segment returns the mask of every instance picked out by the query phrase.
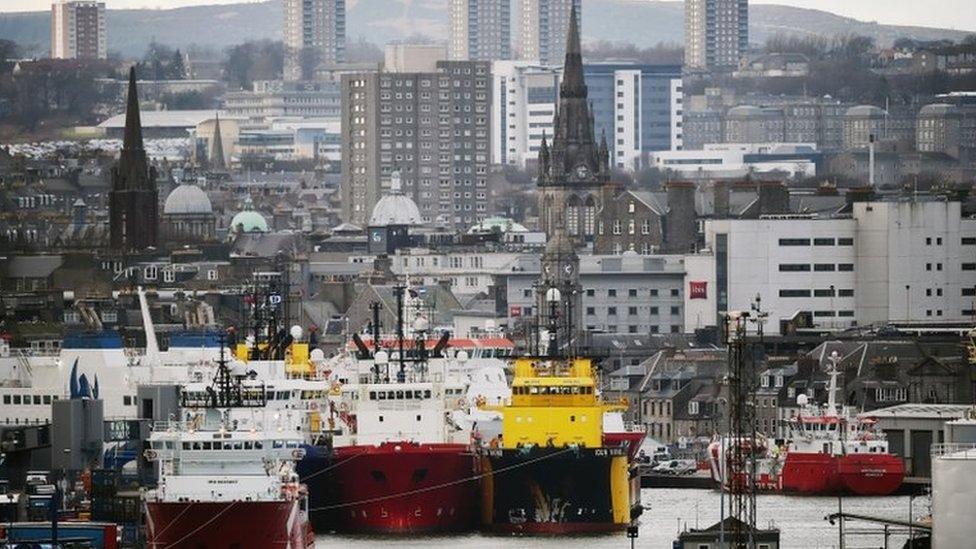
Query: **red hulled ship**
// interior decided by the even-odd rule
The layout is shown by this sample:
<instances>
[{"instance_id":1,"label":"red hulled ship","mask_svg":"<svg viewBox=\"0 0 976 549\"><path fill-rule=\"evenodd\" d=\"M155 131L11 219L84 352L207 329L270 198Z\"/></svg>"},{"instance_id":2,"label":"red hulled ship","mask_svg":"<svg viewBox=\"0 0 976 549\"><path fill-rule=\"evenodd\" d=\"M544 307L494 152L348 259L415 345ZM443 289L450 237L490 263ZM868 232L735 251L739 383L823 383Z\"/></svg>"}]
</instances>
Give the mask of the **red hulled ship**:
<instances>
[{"instance_id":1,"label":"red hulled ship","mask_svg":"<svg viewBox=\"0 0 976 549\"><path fill-rule=\"evenodd\" d=\"M863 496L882 496L891 494L901 485L905 472L904 465L900 457L889 452L888 444L883 435L875 430L876 421L871 417L855 416L836 405L837 373L838 358L835 352L831 357L832 364L827 406L822 410L810 404L806 395L799 395L797 402L801 409L800 413L788 421L788 441L784 447L776 446L766 439L733 441L729 436L714 442L709 447L710 466L713 478L726 489L742 489L750 485L749 478L727 479L725 473L732 444L748 445L750 451L740 453L751 457L755 462L752 481L759 490L791 492L812 495L847 494Z\"/></svg>"},{"instance_id":2,"label":"red hulled ship","mask_svg":"<svg viewBox=\"0 0 976 549\"><path fill-rule=\"evenodd\" d=\"M317 529L356 533L406 534L468 531L475 526L478 484L474 476L474 459L471 448L474 426L493 432L488 423L501 423L498 414L472 410L477 399L501 401L510 396L500 358L477 367L465 351L448 352L449 340L445 333L432 348L428 343L429 329L420 295L401 285L394 288L398 309L397 334L392 340L379 337L379 305L374 305L374 332L368 344L354 336L358 352L346 356L332 365L332 375L340 381L340 388L331 395L326 417L332 431L333 455L329 468L321 473L302 471L311 493L311 517ZM477 396L469 393L477 386Z\"/></svg>"},{"instance_id":3,"label":"red hulled ship","mask_svg":"<svg viewBox=\"0 0 976 549\"><path fill-rule=\"evenodd\" d=\"M293 466L304 456L301 434L287 427L281 416L266 409L265 387L242 386L240 377L233 377L221 356L217 377L204 406L194 406L183 421L156 422L145 456L158 467L158 485L144 494L147 542L149 548L189 549L238 547L242 549L277 547L292 549L307 549L314 546L314 536L307 517L307 494ZM231 409L251 407L251 414L231 415Z\"/></svg>"}]
</instances>

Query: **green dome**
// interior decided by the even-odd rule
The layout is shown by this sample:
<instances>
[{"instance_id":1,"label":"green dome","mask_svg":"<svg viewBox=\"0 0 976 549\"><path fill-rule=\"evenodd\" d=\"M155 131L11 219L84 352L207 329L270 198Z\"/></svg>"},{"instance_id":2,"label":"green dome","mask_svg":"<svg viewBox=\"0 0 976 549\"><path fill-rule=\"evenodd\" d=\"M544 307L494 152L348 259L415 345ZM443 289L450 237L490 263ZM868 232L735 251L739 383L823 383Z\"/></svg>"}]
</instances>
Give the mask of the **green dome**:
<instances>
[{"instance_id":1,"label":"green dome","mask_svg":"<svg viewBox=\"0 0 976 549\"><path fill-rule=\"evenodd\" d=\"M246 210L235 215L231 221L230 228L232 232L243 232L247 233L254 232L260 232L265 233L270 231L266 219L259 213L252 210Z\"/></svg>"}]
</instances>

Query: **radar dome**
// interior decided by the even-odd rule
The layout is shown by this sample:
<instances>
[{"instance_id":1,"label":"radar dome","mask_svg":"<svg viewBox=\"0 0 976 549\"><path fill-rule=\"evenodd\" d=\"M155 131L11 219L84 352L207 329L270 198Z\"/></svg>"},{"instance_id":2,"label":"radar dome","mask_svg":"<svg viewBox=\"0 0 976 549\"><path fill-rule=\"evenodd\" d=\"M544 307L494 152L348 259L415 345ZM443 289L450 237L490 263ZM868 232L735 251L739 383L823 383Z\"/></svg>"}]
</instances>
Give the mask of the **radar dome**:
<instances>
[{"instance_id":1,"label":"radar dome","mask_svg":"<svg viewBox=\"0 0 976 549\"><path fill-rule=\"evenodd\" d=\"M290 328L290 333L291 337L295 340L301 340L303 336L303 331L300 325L295 325Z\"/></svg>"}]
</instances>

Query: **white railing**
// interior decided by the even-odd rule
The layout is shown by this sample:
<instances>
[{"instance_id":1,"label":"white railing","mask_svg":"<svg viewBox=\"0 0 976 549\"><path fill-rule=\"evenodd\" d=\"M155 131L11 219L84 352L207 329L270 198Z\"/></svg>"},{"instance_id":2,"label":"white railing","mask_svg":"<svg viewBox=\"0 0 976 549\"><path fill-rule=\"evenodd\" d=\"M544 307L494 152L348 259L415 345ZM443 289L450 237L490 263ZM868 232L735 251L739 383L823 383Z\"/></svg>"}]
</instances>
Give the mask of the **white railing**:
<instances>
[{"instance_id":1,"label":"white railing","mask_svg":"<svg viewBox=\"0 0 976 549\"><path fill-rule=\"evenodd\" d=\"M931 456L944 459L953 459L976 460L976 443L945 443L941 444L935 444L931 445Z\"/></svg>"}]
</instances>

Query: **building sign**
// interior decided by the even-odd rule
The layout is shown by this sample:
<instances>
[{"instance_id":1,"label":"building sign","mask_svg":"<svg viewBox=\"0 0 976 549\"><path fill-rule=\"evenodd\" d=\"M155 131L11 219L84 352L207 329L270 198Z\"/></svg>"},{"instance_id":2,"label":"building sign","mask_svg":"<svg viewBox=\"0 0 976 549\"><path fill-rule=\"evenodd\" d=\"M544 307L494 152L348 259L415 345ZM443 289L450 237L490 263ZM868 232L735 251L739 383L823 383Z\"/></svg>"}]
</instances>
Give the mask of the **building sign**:
<instances>
[{"instance_id":1,"label":"building sign","mask_svg":"<svg viewBox=\"0 0 976 549\"><path fill-rule=\"evenodd\" d=\"M521 317L522 313L522 307L520 306L514 305L510 307L510 311L509 316L513 318L517 318Z\"/></svg>"},{"instance_id":2,"label":"building sign","mask_svg":"<svg viewBox=\"0 0 976 549\"><path fill-rule=\"evenodd\" d=\"M707 281L690 281L689 296L690 299L707 299Z\"/></svg>"}]
</instances>

